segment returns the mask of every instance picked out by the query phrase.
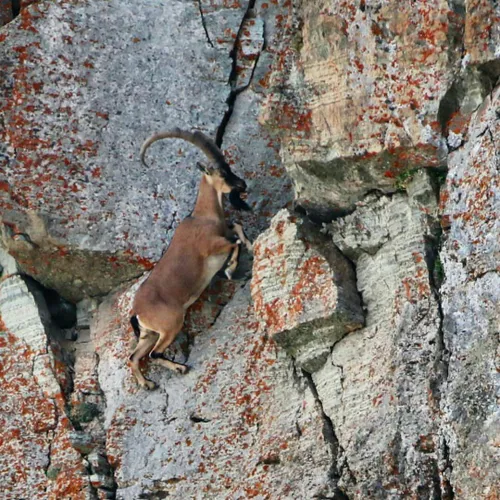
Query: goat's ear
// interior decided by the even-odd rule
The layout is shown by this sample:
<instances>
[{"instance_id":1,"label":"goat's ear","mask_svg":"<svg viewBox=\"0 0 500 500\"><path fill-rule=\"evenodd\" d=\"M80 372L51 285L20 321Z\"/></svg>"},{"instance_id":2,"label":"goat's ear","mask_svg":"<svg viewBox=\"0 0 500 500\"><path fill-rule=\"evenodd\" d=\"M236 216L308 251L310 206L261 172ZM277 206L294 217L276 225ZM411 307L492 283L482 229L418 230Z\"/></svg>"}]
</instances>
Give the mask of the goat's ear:
<instances>
[{"instance_id":1,"label":"goat's ear","mask_svg":"<svg viewBox=\"0 0 500 500\"><path fill-rule=\"evenodd\" d=\"M241 193L234 189L230 192L229 196L229 200L231 204L235 209L239 210L250 211L252 210L250 206L243 200L241 198L240 194Z\"/></svg>"}]
</instances>

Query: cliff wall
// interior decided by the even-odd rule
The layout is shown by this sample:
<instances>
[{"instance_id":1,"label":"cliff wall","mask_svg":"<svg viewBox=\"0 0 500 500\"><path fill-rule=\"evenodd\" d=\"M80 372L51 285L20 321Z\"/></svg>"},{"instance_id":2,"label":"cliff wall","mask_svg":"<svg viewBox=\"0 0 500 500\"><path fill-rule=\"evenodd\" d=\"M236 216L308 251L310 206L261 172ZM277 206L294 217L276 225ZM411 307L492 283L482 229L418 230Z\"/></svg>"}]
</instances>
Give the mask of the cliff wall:
<instances>
[{"instance_id":1,"label":"cliff wall","mask_svg":"<svg viewBox=\"0 0 500 500\"><path fill-rule=\"evenodd\" d=\"M0 250L0 468L5 499L171 498L497 499L500 494L499 446L500 298L499 260L500 8L495 0L339 1L308 0L86 1L0 2L0 207L2 244ZM235 282L216 279L188 312L185 327L168 354L191 366L184 377L154 366L143 367L160 388L152 393L139 389L126 363L136 341L128 321L133 293L165 249L178 223L192 210L198 179L195 149L173 140L153 145L148 170L138 160L140 145L150 134L172 126L199 128L216 139L235 172L248 182L251 214L228 213L255 241L253 262L247 254Z\"/></svg>"}]
</instances>

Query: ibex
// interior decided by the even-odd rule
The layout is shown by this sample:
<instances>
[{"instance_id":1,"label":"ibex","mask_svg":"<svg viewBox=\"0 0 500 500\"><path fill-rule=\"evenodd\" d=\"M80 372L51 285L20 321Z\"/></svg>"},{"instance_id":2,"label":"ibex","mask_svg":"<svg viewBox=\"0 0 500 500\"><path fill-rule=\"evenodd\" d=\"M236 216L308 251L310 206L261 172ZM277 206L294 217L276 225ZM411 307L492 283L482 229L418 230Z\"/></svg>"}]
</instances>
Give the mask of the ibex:
<instances>
[{"instance_id":1,"label":"ibex","mask_svg":"<svg viewBox=\"0 0 500 500\"><path fill-rule=\"evenodd\" d=\"M138 289L133 302L131 323L135 333L139 338L137 346L130 357L132 371L140 385L150 391L157 386L154 382L145 378L139 367L139 360L148 354L153 362L182 374L186 373L188 366L164 358L163 352L171 344L182 327L186 310L200 295L218 271L226 265L225 274L230 279L237 265L241 242L251 251L252 246L240 225L234 224L230 228L225 220L223 205L223 194L229 194L230 202L238 209L251 209L239 196L247 189L244 180L233 174L222 153L213 141L198 131L190 132L177 128L151 136L141 147L141 161L147 166L144 159L147 148L157 140L168 138L180 138L200 148L211 162L208 167L198 163L198 167L203 173L195 206L191 214L179 224L168 248L149 276Z\"/></svg>"}]
</instances>

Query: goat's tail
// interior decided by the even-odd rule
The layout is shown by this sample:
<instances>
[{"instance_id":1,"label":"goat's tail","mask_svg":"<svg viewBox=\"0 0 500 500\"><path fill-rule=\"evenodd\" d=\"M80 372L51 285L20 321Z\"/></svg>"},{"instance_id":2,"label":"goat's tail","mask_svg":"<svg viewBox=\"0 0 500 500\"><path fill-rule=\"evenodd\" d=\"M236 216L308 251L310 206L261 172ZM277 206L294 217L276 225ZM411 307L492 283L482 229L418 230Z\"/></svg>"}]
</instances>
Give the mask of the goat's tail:
<instances>
[{"instance_id":1,"label":"goat's tail","mask_svg":"<svg viewBox=\"0 0 500 500\"><path fill-rule=\"evenodd\" d=\"M130 318L130 322L137 338L141 337L140 336L140 329L138 320L136 315L135 315Z\"/></svg>"}]
</instances>

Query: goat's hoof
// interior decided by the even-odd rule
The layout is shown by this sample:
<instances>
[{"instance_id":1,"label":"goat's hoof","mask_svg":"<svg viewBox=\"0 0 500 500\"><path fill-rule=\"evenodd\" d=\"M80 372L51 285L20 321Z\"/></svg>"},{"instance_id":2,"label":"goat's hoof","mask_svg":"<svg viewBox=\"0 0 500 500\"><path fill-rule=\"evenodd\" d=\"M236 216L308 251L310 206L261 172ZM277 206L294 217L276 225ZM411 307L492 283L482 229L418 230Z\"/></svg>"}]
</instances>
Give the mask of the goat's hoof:
<instances>
[{"instance_id":1,"label":"goat's hoof","mask_svg":"<svg viewBox=\"0 0 500 500\"><path fill-rule=\"evenodd\" d=\"M158 386L155 382L148 380L147 379L143 387L147 390L150 391L155 390Z\"/></svg>"},{"instance_id":2,"label":"goat's hoof","mask_svg":"<svg viewBox=\"0 0 500 500\"><path fill-rule=\"evenodd\" d=\"M186 374L189 370L189 367L186 365L179 365L175 368L177 372L178 373L182 375Z\"/></svg>"}]
</instances>

